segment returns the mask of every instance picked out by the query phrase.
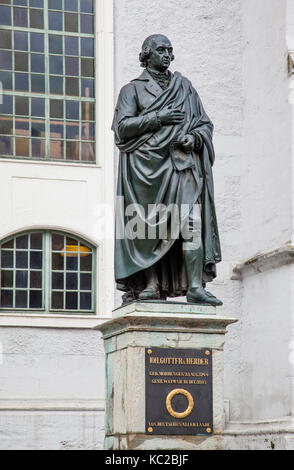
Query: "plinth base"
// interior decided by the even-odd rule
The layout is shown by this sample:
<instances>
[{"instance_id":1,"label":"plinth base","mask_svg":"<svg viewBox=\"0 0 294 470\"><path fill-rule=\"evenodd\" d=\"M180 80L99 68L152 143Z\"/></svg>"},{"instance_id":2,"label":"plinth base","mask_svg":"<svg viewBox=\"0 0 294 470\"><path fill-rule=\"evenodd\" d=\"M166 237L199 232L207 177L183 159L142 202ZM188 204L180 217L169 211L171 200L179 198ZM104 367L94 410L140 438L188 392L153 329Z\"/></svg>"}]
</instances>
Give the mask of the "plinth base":
<instances>
[{"instance_id":1,"label":"plinth base","mask_svg":"<svg viewBox=\"0 0 294 470\"><path fill-rule=\"evenodd\" d=\"M113 311L114 319L97 327L103 333L106 355L106 402L105 449L112 450L159 450L163 449L178 450L226 449L226 443L223 436L224 420L223 379L223 356L224 336L228 325L235 322L235 319L216 316L214 307L201 306L177 303L138 303L131 304ZM194 356L198 350L205 350L212 356L212 402L213 426L210 435L199 435L195 429L195 434L182 435L180 427L174 434L149 435L146 429L146 371L145 366L146 348L150 351L154 348L172 348L173 355L180 356L180 350L194 350ZM175 427L180 420L177 415L173 420Z\"/></svg>"}]
</instances>

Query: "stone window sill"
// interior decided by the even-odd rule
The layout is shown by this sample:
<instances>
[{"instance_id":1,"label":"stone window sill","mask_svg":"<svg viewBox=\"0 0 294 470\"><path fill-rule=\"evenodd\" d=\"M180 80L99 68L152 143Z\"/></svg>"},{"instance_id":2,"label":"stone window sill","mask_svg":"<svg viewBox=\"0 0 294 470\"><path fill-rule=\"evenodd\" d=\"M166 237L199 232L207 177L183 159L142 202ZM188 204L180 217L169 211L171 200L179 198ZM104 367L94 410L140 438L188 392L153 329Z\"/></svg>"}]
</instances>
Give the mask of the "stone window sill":
<instances>
[{"instance_id":1,"label":"stone window sill","mask_svg":"<svg viewBox=\"0 0 294 470\"><path fill-rule=\"evenodd\" d=\"M2 312L0 315L0 327L27 327L46 328L91 329L95 328L99 325L111 319L111 317L105 317L90 315L68 315L64 314L62 315L35 313L37 314L23 313Z\"/></svg>"}]
</instances>

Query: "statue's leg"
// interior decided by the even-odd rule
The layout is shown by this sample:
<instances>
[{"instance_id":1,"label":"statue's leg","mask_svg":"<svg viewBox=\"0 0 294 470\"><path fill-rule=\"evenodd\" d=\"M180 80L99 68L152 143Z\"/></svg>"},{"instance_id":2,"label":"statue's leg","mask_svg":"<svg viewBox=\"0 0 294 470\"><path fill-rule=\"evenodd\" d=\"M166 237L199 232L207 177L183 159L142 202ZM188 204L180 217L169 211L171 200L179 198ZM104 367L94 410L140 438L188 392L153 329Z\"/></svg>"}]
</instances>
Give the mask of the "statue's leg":
<instances>
[{"instance_id":1,"label":"statue's leg","mask_svg":"<svg viewBox=\"0 0 294 470\"><path fill-rule=\"evenodd\" d=\"M146 280L146 286L144 290L139 294L139 299L142 300L146 300L159 299L161 298L160 294L158 276L157 271L155 266L152 266L144 271L145 276Z\"/></svg>"},{"instance_id":2,"label":"statue's leg","mask_svg":"<svg viewBox=\"0 0 294 470\"><path fill-rule=\"evenodd\" d=\"M187 273L189 286L187 294L187 301L194 303L214 305L222 305L222 302L203 288L203 248L201 232L201 210L200 205L196 204L190 214L183 228L182 233L184 237L183 248L183 252Z\"/></svg>"}]
</instances>

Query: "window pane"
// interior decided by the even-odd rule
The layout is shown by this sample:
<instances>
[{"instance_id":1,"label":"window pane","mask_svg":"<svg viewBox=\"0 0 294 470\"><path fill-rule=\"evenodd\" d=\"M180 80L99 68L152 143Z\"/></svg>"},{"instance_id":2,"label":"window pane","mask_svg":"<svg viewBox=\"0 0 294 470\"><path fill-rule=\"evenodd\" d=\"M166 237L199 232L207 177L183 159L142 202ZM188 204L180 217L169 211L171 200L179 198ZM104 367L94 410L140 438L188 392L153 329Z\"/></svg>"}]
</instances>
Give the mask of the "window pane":
<instances>
[{"instance_id":1,"label":"window pane","mask_svg":"<svg viewBox=\"0 0 294 470\"><path fill-rule=\"evenodd\" d=\"M30 247L34 249L42 249L42 243L43 237L42 233L32 233L30 237Z\"/></svg>"},{"instance_id":2,"label":"window pane","mask_svg":"<svg viewBox=\"0 0 294 470\"><path fill-rule=\"evenodd\" d=\"M49 29L53 30L57 30L62 31L63 27L63 14L58 12L49 12Z\"/></svg>"},{"instance_id":3,"label":"window pane","mask_svg":"<svg viewBox=\"0 0 294 470\"><path fill-rule=\"evenodd\" d=\"M16 240L16 248L23 249L27 249L28 247L28 235L22 235L24 236L17 237Z\"/></svg>"},{"instance_id":4,"label":"window pane","mask_svg":"<svg viewBox=\"0 0 294 470\"><path fill-rule=\"evenodd\" d=\"M85 77L94 77L94 61L90 59L81 59L81 75Z\"/></svg>"},{"instance_id":5,"label":"window pane","mask_svg":"<svg viewBox=\"0 0 294 470\"><path fill-rule=\"evenodd\" d=\"M30 253L30 268L33 269L42 269L42 252L38 251L33 251L31 252Z\"/></svg>"},{"instance_id":6,"label":"window pane","mask_svg":"<svg viewBox=\"0 0 294 470\"><path fill-rule=\"evenodd\" d=\"M44 38L43 34L37 33L32 33L30 34L31 46L31 51L36 52L44 52Z\"/></svg>"},{"instance_id":7,"label":"window pane","mask_svg":"<svg viewBox=\"0 0 294 470\"><path fill-rule=\"evenodd\" d=\"M66 295L66 309L72 310L76 310L78 308L77 301L78 303L78 299L77 292L67 292Z\"/></svg>"},{"instance_id":8,"label":"window pane","mask_svg":"<svg viewBox=\"0 0 294 470\"><path fill-rule=\"evenodd\" d=\"M1 287L13 287L13 271L4 271L4 269L1 273Z\"/></svg>"},{"instance_id":9,"label":"window pane","mask_svg":"<svg viewBox=\"0 0 294 470\"><path fill-rule=\"evenodd\" d=\"M78 14L72 13L66 13L64 14L65 26L65 31L72 32L78 32Z\"/></svg>"},{"instance_id":10,"label":"window pane","mask_svg":"<svg viewBox=\"0 0 294 470\"><path fill-rule=\"evenodd\" d=\"M25 8L14 8L13 10L14 22L14 26L26 27L28 26L27 13L27 9Z\"/></svg>"},{"instance_id":11,"label":"window pane","mask_svg":"<svg viewBox=\"0 0 294 470\"><path fill-rule=\"evenodd\" d=\"M66 95L79 96L79 79L75 78L66 78Z\"/></svg>"},{"instance_id":12,"label":"window pane","mask_svg":"<svg viewBox=\"0 0 294 470\"><path fill-rule=\"evenodd\" d=\"M32 157L35 158L44 158L46 153L45 142L45 140L38 140L32 139L31 143L32 149Z\"/></svg>"},{"instance_id":13,"label":"window pane","mask_svg":"<svg viewBox=\"0 0 294 470\"><path fill-rule=\"evenodd\" d=\"M52 253L52 269L55 270L63 270L64 268L64 256L61 255L63 254L56 253Z\"/></svg>"},{"instance_id":14,"label":"window pane","mask_svg":"<svg viewBox=\"0 0 294 470\"><path fill-rule=\"evenodd\" d=\"M81 256L80 263L80 270L83 271L92 271L92 256L93 255L89 254L85 256Z\"/></svg>"},{"instance_id":15,"label":"window pane","mask_svg":"<svg viewBox=\"0 0 294 470\"><path fill-rule=\"evenodd\" d=\"M91 274L87 274L83 273L81 274L80 275L80 289L83 290L91 290L92 280L92 276Z\"/></svg>"},{"instance_id":16,"label":"window pane","mask_svg":"<svg viewBox=\"0 0 294 470\"><path fill-rule=\"evenodd\" d=\"M69 101L67 101L66 104L66 118L68 119L79 120L80 116L79 111L79 102Z\"/></svg>"},{"instance_id":17,"label":"window pane","mask_svg":"<svg viewBox=\"0 0 294 470\"><path fill-rule=\"evenodd\" d=\"M13 4L16 5L27 6L27 0L13 0Z\"/></svg>"},{"instance_id":18,"label":"window pane","mask_svg":"<svg viewBox=\"0 0 294 470\"><path fill-rule=\"evenodd\" d=\"M16 287L19 288L27 288L28 286L28 271L16 271Z\"/></svg>"},{"instance_id":19,"label":"window pane","mask_svg":"<svg viewBox=\"0 0 294 470\"><path fill-rule=\"evenodd\" d=\"M33 288L41 288L42 286L42 272L40 271L31 271L30 274L30 287Z\"/></svg>"},{"instance_id":20,"label":"window pane","mask_svg":"<svg viewBox=\"0 0 294 470\"><path fill-rule=\"evenodd\" d=\"M3 101L1 105L1 114L13 114L13 96L3 95Z\"/></svg>"},{"instance_id":21,"label":"window pane","mask_svg":"<svg viewBox=\"0 0 294 470\"><path fill-rule=\"evenodd\" d=\"M57 272L53 272L52 275L52 289L56 289L63 290L64 288L64 274L62 273Z\"/></svg>"},{"instance_id":22,"label":"window pane","mask_svg":"<svg viewBox=\"0 0 294 470\"><path fill-rule=\"evenodd\" d=\"M59 121L51 121L50 124L50 136L53 138L63 138L64 134L63 126L63 122Z\"/></svg>"},{"instance_id":23,"label":"window pane","mask_svg":"<svg viewBox=\"0 0 294 470\"><path fill-rule=\"evenodd\" d=\"M13 292L9 290L1 290L0 293L0 306L4 308L12 307L13 305ZM1 10L0 13L1 15Z\"/></svg>"},{"instance_id":24,"label":"window pane","mask_svg":"<svg viewBox=\"0 0 294 470\"><path fill-rule=\"evenodd\" d=\"M32 54L31 57L31 71L34 72L41 73L45 73L45 60L44 55L38 54Z\"/></svg>"},{"instance_id":25,"label":"window pane","mask_svg":"<svg viewBox=\"0 0 294 470\"><path fill-rule=\"evenodd\" d=\"M45 91L45 76L43 75L31 75L31 91L35 93L44 93Z\"/></svg>"},{"instance_id":26,"label":"window pane","mask_svg":"<svg viewBox=\"0 0 294 470\"><path fill-rule=\"evenodd\" d=\"M63 73L63 57L57 56L50 56L50 73L53 74L62 75Z\"/></svg>"},{"instance_id":27,"label":"window pane","mask_svg":"<svg viewBox=\"0 0 294 470\"><path fill-rule=\"evenodd\" d=\"M92 303L91 294L89 293L80 293L80 306L81 310L91 310L92 308Z\"/></svg>"},{"instance_id":28,"label":"window pane","mask_svg":"<svg viewBox=\"0 0 294 470\"><path fill-rule=\"evenodd\" d=\"M15 70L20 71L28 71L28 57L27 53L20 52L16 52L15 55Z\"/></svg>"},{"instance_id":29,"label":"window pane","mask_svg":"<svg viewBox=\"0 0 294 470\"><path fill-rule=\"evenodd\" d=\"M70 55L78 56L79 54L79 39L76 37L65 36L65 54Z\"/></svg>"},{"instance_id":30,"label":"window pane","mask_svg":"<svg viewBox=\"0 0 294 470\"><path fill-rule=\"evenodd\" d=\"M45 135L45 121L41 120L32 120L31 127L31 135L34 137L44 137Z\"/></svg>"},{"instance_id":31,"label":"window pane","mask_svg":"<svg viewBox=\"0 0 294 470\"><path fill-rule=\"evenodd\" d=\"M85 161L95 161L95 145L92 143L86 142L88 143L82 143L82 160Z\"/></svg>"},{"instance_id":32,"label":"window pane","mask_svg":"<svg viewBox=\"0 0 294 470\"><path fill-rule=\"evenodd\" d=\"M65 71L66 75L71 75L75 76L79 75L79 60L78 58L66 57L65 60Z\"/></svg>"},{"instance_id":33,"label":"window pane","mask_svg":"<svg viewBox=\"0 0 294 470\"><path fill-rule=\"evenodd\" d=\"M79 142L73 141L67 141L66 144L66 159L69 160L79 160Z\"/></svg>"},{"instance_id":34,"label":"window pane","mask_svg":"<svg viewBox=\"0 0 294 470\"><path fill-rule=\"evenodd\" d=\"M94 55L94 41L93 39L85 38L81 38L81 55L86 56L93 57Z\"/></svg>"},{"instance_id":35,"label":"window pane","mask_svg":"<svg viewBox=\"0 0 294 470\"><path fill-rule=\"evenodd\" d=\"M27 116L29 113L29 100L27 97L17 96L15 98L15 114L18 115L22 115Z\"/></svg>"},{"instance_id":36,"label":"window pane","mask_svg":"<svg viewBox=\"0 0 294 470\"><path fill-rule=\"evenodd\" d=\"M81 15L80 20L80 30L82 33L93 34L94 32L94 17L89 15Z\"/></svg>"},{"instance_id":37,"label":"window pane","mask_svg":"<svg viewBox=\"0 0 294 470\"><path fill-rule=\"evenodd\" d=\"M50 116L53 118L63 118L63 101L61 100L50 100Z\"/></svg>"},{"instance_id":38,"label":"window pane","mask_svg":"<svg viewBox=\"0 0 294 470\"><path fill-rule=\"evenodd\" d=\"M94 140L94 123L90 123L86 122L87 123L82 123L82 139L85 140Z\"/></svg>"},{"instance_id":39,"label":"window pane","mask_svg":"<svg viewBox=\"0 0 294 470\"><path fill-rule=\"evenodd\" d=\"M29 91L29 85L28 76L27 74L17 73L15 75L15 90L18 91Z\"/></svg>"},{"instance_id":40,"label":"window pane","mask_svg":"<svg viewBox=\"0 0 294 470\"><path fill-rule=\"evenodd\" d=\"M33 7L38 7L42 8L44 5L44 0L30 0L30 6Z\"/></svg>"},{"instance_id":41,"label":"window pane","mask_svg":"<svg viewBox=\"0 0 294 470\"><path fill-rule=\"evenodd\" d=\"M42 291L40 291L30 290L30 292L29 296L30 302L29 304L30 308L42 308Z\"/></svg>"},{"instance_id":42,"label":"window pane","mask_svg":"<svg viewBox=\"0 0 294 470\"><path fill-rule=\"evenodd\" d=\"M94 121L95 119L95 107L93 102L83 102L82 105L82 120L89 120Z\"/></svg>"},{"instance_id":43,"label":"window pane","mask_svg":"<svg viewBox=\"0 0 294 470\"><path fill-rule=\"evenodd\" d=\"M0 117L0 133L1 135L6 134L11 135L13 132L13 122L12 118L8 119L5 119Z\"/></svg>"},{"instance_id":44,"label":"window pane","mask_svg":"<svg viewBox=\"0 0 294 470\"><path fill-rule=\"evenodd\" d=\"M52 309L63 309L63 293L61 292L52 292Z\"/></svg>"},{"instance_id":45,"label":"window pane","mask_svg":"<svg viewBox=\"0 0 294 470\"><path fill-rule=\"evenodd\" d=\"M57 234L53 234L52 237L52 249L55 250L62 251L64 248L64 236L62 235Z\"/></svg>"},{"instance_id":46,"label":"window pane","mask_svg":"<svg viewBox=\"0 0 294 470\"><path fill-rule=\"evenodd\" d=\"M16 267L19 268L28 268L28 252L16 251Z\"/></svg>"},{"instance_id":47,"label":"window pane","mask_svg":"<svg viewBox=\"0 0 294 470\"><path fill-rule=\"evenodd\" d=\"M11 25L11 8L7 6L1 6L0 4L0 12L1 24L4 25Z\"/></svg>"},{"instance_id":48,"label":"window pane","mask_svg":"<svg viewBox=\"0 0 294 470\"><path fill-rule=\"evenodd\" d=\"M17 289L15 296L15 307L18 308L27 308L27 291L18 291Z\"/></svg>"},{"instance_id":49,"label":"window pane","mask_svg":"<svg viewBox=\"0 0 294 470\"><path fill-rule=\"evenodd\" d=\"M4 49L11 49L12 45L12 40L11 31L1 30L0 31L0 47ZM1 24L2 22L2 17L1 19Z\"/></svg>"},{"instance_id":50,"label":"window pane","mask_svg":"<svg viewBox=\"0 0 294 470\"><path fill-rule=\"evenodd\" d=\"M50 77L50 93L53 94L63 94L63 78L61 77Z\"/></svg>"},{"instance_id":51,"label":"window pane","mask_svg":"<svg viewBox=\"0 0 294 470\"><path fill-rule=\"evenodd\" d=\"M15 32L14 35L14 48L19 50L23 50L27 51L28 49L28 33L24 32Z\"/></svg>"},{"instance_id":52,"label":"window pane","mask_svg":"<svg viewBox=\"0 0 294 470\"><path fill-rule=\"evenodd\" d=\"M12 68L12 53L8 51L4 51L0 50L0 69L7 70L11 70Z\"/></svg>"},{"instance_id":53,"label":"window pane","mask_svg":"<svg viewBox=\"0 0 294 470\"><path fill-rule=\"evenodd\" d=\"M62 10L62 1L60 0L48 0L48 8L54 10Z\"/></svg>"},{"instance_id":54,"label":"window pane","mask_svg":"<svg viewBox=\"0 0 294 470\"><path fill-rule=\"evenodd\" d=\"M78 274L76 273L67 273L66 276L66 289L69 290L77 290L78 286Z\"/></svg>"},{"instance_id":55,"label":"window pane","mask_svg":"<svg viewBox=\"0 0 294 470\"><path fill-rule=\"evenodd\" d=\"M67 255L66 258L66 269L70 271L76 271L78 268L78 256L73 256Z\"/></svg>"},{"instance_id":56,"label":"window pane","mask_svg":"<svg viewBox=\"0 0 294 470\"><path fill-rule=\"evenodd\" d=\"M81 12L92 13L94 12L94 9L93 0L81 0L81 7L80 5Z\"/></svg>"},{"instance_id":57,"label":"window pane","mask_svg":"<svg viewBox=\"0 0 294 470\"><path fill-rule=\"evenodd\" d=\"M12 155L13 151L13 143L12 138L8 137L1 137L0 142L0 154L3 155L8 156Z\"/></svg>"},{"instance_id":58,"label":"window pane","mask_svg":"<svg viewBox=\"0 0 294 470\"><path fill-rule=\"evenodd\" d=\"M69 139L79 139L79 124L80 123L67 121L66 124L66 138Z\"/></svg>"},{"instance_id":59,"label":"window pane","mask_svg":"<svg viewBox=\"0 0 294 470\"><path fill-rule=\"evenodd\" d=\"M50 143L50 156L55 159L64 159L64 142L62 141L55 141L51 140Z\"/></svg>"},{"instance_id":60,"label":"window pane","mask_svg":"<svg viewBox=\"0 0 294 470\"><path fill-rule=\"evenodd\" d=\"M10 72L5 72L1 71L0 74L3 87L3 90L12 90L12 73Z\"/></svg>"},{"instance_id":61,"label":"window pane","mask_svg":"<svg viewBox=\"0 0 294 470\"><path fill-rule=\"evenodd\" d=\"M78 0L64 0L65 2L64 9L67 11L78 11Z\"/></svg>"},{"instance_id":62,"label":"window pane","mask_svg":"<svg viewBox=\"0 0 294 470\"><path fill-rule=\"evenodd\" d=\"M55 54L62 54L63 52L63 37L58 35L49 35L49 52Z\"/></svg>"},{"instance_id":63,"label":"window pane","mask_svg":"<svg viewBox=\"0 0 294 470\"><path fill-rule=\"evenodd\" d=\"M29 119L25 119L17 118L15 120L15 134L29 137L30 133L29 128Z\"/></svg>"},{"instance_id":64,"label":"window pane","mask_svg":"<svg viewBox=\"0 0 294 470\"><path fill-rule=\"evenodd\" d=\"M78 0L64 0L64 9L68 11L78 11Z\"/></svg>"},{"instance_id":65,"label":"window pane","mask_svg":"<svg viewBox=\"0 0 294 470\"><path fill-rule=\"evenodd\" d=\"M81 80L82 88L82 96L85 97L94 97L94 80L87 79L83 79Z\"/></svg>"},{"instance_id":66,"label":"window pane","mask_svg":"<svg viewBox=\"0 0 294 470\"><path fill-rule=\"evenodd\" d=\"M15 151L17 156L29 157L29 139L21 138L15 138ZM22 267L24 266L20 266L18 267Z\"/></svg>"},{"instance_id":67,"label":"window pane","mask_svg":"<svg viewBox=\"0 0 294 470\"><path fill-rule=\"evenodd\" d=\"M41 10L30 9L30 27L32 28L43 29L44 25L43 16L43 11Z\"/></svg>"},{"instance_id":68,"label":"window pane","mask_svg":"<svg viewBox=\"0 0 294 470\"><path fill-rule=\"evenodd\" d=\"M45 100L42 98L31 98L31 113L34 117L35 116L45 117Z\"/></svg>"}]
</instances>

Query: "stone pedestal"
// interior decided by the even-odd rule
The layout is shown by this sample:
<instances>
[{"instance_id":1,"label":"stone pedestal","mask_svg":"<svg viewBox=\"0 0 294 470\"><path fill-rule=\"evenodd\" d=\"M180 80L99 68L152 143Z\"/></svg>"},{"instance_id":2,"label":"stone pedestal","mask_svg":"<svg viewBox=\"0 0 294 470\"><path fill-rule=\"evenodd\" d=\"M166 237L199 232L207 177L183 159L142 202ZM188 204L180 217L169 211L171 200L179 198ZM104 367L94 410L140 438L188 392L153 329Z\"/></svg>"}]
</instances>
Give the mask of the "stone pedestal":
<instances>
[{"instance_id":1,"label":"stone pedestal","mask_svg":"<svg viewBox=\"0 0 294 470\"><path fill-rule=\"evenodd\" d=\"M112 320L101 325L97 328L102 332L105 345L106 357L106 412L105 435L105 449L144 450L172 449L185 450L208 449L224 449L226 445L223 435L224 423L223 370L223 358L224 336L228 325L235 322L235 319L216 316L216 307L199 306L185 303L135 302L114 311ZM194 349L209 348L212 352L213 424L213 435L147 435L145 427L145 348L165 348Z\"/></svg>"}]
</instances>

